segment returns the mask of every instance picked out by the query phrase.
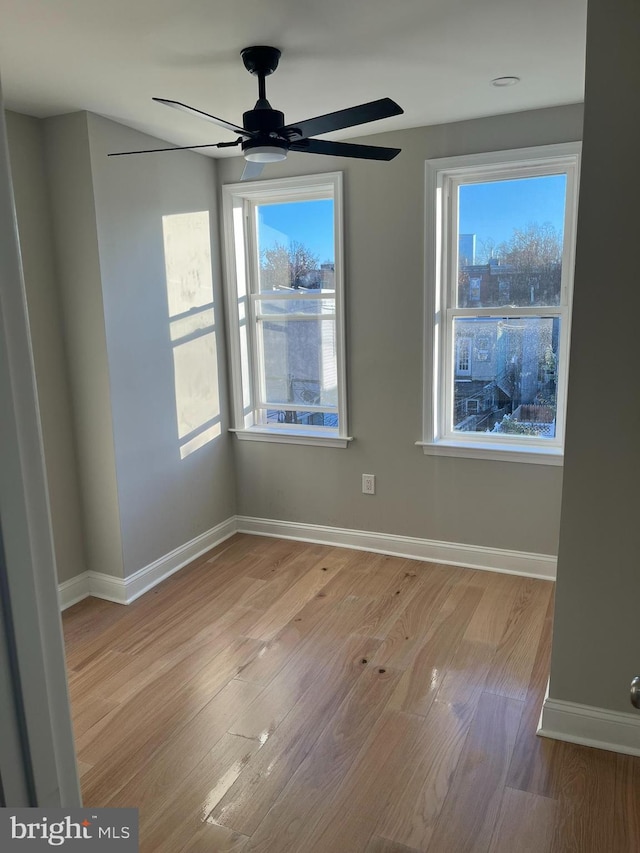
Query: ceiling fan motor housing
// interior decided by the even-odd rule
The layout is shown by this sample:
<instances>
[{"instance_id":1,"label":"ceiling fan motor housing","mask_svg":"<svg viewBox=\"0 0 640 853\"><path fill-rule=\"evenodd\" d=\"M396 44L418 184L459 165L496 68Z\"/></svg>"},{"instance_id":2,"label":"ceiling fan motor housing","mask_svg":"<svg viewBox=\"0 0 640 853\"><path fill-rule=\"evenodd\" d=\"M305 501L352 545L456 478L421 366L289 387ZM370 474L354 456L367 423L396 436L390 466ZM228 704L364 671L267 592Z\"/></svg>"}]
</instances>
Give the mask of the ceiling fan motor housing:
<instances>
[{"instance_id":1,"label":"ceiling fan motor housing","mask_svg":"<svg viewBox=\"0 0 640 853\"><path fill-rule=\"evenodd\" d=\"M288 151L288 141L278 133L284 125L284 114L280 111L272 109L267 100L259 101L254 109L243 113L243 125L246 130L255 132L257 135L242 141L242 151L247 159L259 162L272 162L285 158Z\"/></svg>"},{"instance_id":2,"label":"ceiling fan motor housing","mask_svg":"<svg viewBox=\"0 0 640 853\"><path fill-rule=\"evenodd\" d=\"M266 107L250 110L243 113L243 127L248 131L256 132L267 135L275 133L285 125L283 112Z\"/></svg>"}]
</instances>

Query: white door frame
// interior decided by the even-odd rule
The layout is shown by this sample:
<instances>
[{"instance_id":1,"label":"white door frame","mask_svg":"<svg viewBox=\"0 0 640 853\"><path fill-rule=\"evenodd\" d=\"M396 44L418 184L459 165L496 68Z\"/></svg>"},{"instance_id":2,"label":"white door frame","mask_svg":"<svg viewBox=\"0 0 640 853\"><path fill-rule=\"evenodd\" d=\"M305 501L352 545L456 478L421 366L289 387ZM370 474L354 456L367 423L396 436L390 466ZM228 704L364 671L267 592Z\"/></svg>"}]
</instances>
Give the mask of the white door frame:
<instances>
[{"instance_id":1,"label":"white door frame","mask_svg":"<svg viewBox=\"0 0 640 853\"><path fill-rule=\"evenodd\" d=\"M69 705L45 467L31 345L10 170L3 103L0 90L0 522L4 559L0 559L2 603L0 618L0 777L7 806L79 806L81 802Z\"/></svg>"}]
</instances>

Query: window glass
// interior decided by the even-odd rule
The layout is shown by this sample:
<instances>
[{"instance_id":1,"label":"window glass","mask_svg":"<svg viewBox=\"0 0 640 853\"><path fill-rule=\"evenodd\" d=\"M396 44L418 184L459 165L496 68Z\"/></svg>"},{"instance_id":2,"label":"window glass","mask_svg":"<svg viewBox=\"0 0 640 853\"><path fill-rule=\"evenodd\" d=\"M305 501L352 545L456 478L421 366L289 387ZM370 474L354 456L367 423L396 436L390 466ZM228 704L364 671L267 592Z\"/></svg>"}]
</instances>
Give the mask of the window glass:
<instances>
[{"instance_id":1,"label":"window glass","mask_svg":"<svg viewBox=\"0 0 640 853\"><path fill-rule=\"evenodd\" d=\"M262 382L265 394L263 402L331 406L337 406L337 373L334 322L313 319L302 321L285 321L269 319L260 324L263 371Z\"/></svg>"},{"instance_id":2,"label":"window glass","mask_svg":"<svg viewBox=\"0 0 640 853\"><path fill-rule=\"evenodd\" d=\"M260 291L303 290L334 290L335 264L333 208L333 199L320 199L276 204L259 204L256 209Z\"/></svg>"},{"instance_id":3,"label":"window glass","mask_svg":"<svg viewBox=\"0 0 640 853\"><path fill-rule=\"evenodd\" d=\"M557 306L560 302L566 187L566 175L549 175L519 179L464 184L459 187L458 212L458 274L457 307L542 306Z\"/></svg>"},{"instance_id":4,"label":"window glass","mask_svg":"<svg viewBox=\"0 0 640 853\"><path fill-rule=\"evenodd\" d=\"M557 383L560 319L543 317L469 318L454 319L453 332L458 354L454 379L453 410L453 427L456 432L476 432L554 438L557 404Z\"/></svg>"}]
</instances>

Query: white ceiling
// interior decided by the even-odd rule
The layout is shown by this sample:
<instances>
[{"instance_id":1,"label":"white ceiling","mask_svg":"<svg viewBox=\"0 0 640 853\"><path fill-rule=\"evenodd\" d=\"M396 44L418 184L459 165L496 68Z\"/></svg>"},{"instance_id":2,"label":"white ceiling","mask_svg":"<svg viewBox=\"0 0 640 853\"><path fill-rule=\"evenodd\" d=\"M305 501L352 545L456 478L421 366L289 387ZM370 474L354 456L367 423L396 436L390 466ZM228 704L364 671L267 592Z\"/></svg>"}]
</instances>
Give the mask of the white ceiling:
<instances>
[{"instance_id":1,"label":"white ceiling","mask_svg":"<svg viewBox=\"0 0 640 853\"><path fill-rule=\"evenodd\" d=\"M251 44L277 45L283 52L278 71L267 80L267 94L274 108L284 111L287 121L302 119L383 97L393 97L405 110L404 115L331 136L337 138L582 101L587 0L240 0L0 0L0 69L7 108L41 117L88 109L179 145L233 140L232 133L150 101L153 96L181 101L238 124L257 98L257 81L245 71L238 52ZM500 89L489 85L492 78L507 75L521 76L520 85Z\"/></svg>"}]
</instances>

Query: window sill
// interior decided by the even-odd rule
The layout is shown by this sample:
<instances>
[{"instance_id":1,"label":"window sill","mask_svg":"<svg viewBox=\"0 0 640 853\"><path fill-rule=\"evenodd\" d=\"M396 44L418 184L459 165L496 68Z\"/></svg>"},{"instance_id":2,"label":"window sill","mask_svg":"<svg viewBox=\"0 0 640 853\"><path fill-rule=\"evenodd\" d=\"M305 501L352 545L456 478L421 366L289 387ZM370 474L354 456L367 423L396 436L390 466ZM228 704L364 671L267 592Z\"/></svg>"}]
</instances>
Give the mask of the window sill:
<instances>
[{"instance_id":1,"label":"window sill","mask_svg":"<svg viewBox=\"0 0 640 853\"><path fill-rule=\"evenodd\" d=\"M232 429L228 430L234 433L239 440L248 441L257 441L288 444L292 444L341 448L347 448L352 441L352 437L329 436L317 432L300 430L287 432L253 428L244 430Z\"/></svg>"},{"instance_id":2,"label":"window sill","mask_svg":"<svg viewBox=\"0 0 640 853\"><path fill-rule=\"evenodd\" d=\"M437 441L435 442L416 442L416 446L421 446L425 455L429 455L479 459L558 466L563 466L563 451L559 448L547 448L539 446L534 446L524 449L520 446L516 447L507 444L487 443L474 443L450 441Z\"/></svg>"}]
</instances>

